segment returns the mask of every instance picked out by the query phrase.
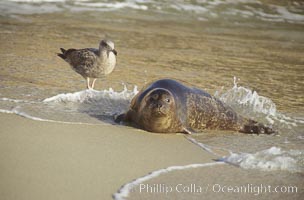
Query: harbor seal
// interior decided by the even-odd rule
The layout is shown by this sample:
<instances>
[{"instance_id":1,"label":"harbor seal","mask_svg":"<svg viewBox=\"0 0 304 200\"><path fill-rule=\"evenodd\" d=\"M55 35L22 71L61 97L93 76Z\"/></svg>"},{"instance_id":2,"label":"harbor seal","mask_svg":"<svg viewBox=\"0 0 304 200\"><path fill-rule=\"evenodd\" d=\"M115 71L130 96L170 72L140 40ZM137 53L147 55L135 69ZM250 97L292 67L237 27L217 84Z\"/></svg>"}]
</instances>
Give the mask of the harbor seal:
<instances>
[{"instance_id":1,"label":"harbor seal","mask_svg":"<svg viewBox=\"0 0 304 200\"><path fill-rule=\"evenodd\" d=\"M132 99L130 107L127 112L116 117L115 121L118 122L122 121L127 122L131 122L143 129L151 132L162 133L186 133L190 134L194 132L199 132L206 129L229 130L237 131L245 133L270 134L275 132L272 128L264 125L253 120L245 118L235 112L232 108L213 96L202 90L188 87L174 80L168 79L162 79L149 84L145 87Z\"/></svg>"}]
</instances>

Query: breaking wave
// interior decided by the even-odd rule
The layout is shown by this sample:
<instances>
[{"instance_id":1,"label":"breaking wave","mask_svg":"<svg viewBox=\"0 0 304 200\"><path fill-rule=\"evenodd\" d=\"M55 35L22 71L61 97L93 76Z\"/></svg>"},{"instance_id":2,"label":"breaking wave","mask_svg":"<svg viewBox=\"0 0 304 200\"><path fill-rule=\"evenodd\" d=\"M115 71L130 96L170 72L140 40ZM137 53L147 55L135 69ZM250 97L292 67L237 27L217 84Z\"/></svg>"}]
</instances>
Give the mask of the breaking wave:
<instances>
[{"instance_id":1,"label":"breaking wave","mask_svg":"<svg viewBox=\"0 0 304 200\"><path fill-rule=\"evenodd\" d=\"M230 89L222 93L217 91L215 94L216 97L230 106L244 116L254 119L258 121L270 124L281 127L285 127L289 128L293 126L297 126L297 122L303 124L304 122L303 120L296 119L285 115L277 111L275 103L269 98L260 95L255 91L253 91L247 88L242 86L238 86L236 77L234 77L234 86Z\"/></svg>"},{"instance_id":2,"label":"breaking wave","mask_svg":"<svg viewBox=\"0 0 304 200\"><path fill-rule=\"evenodd\" d=\"M33 120L42 121L66 123L87 124L99 124L105 122L111 122L113 118L113 115L124 112L128 109L131 99L138 91L136 85L130 92L124 85L123 91L117 92L111 89L99 91L93 90L85 90L72 93L63 93L38 101L30 101L5 98L0 99L1 101L10 103L10 105L5 108L1 108L0 112L14 114L28 118Z\"/></svg>"},{"instance_id":3,"label":"breaking wave","mask_svg":"<svg viewBox=\"0 0 304 200\"><path fill-rule=\"evenodd\" d=\"M288 3L275 5L265 1L265 2L258 0L215 0L211 1L205 0L190 1L180 0L175 1L147 0L125 0L121 1L91 0L7 0L0 2L0 10L2 14L26 14L41 13L60 12L68 10L73 11L112 11L124 9L128 9L144 11L148 11L156 13L177 14L181 13L190 16L194 16L199 20L226 19L238 20L238 21L242 19L247 20L250 18L264 21L279 22L304 24L304 15L303 11L304 3L300 1L295 1Z\"/></svg>"}]
</instances>

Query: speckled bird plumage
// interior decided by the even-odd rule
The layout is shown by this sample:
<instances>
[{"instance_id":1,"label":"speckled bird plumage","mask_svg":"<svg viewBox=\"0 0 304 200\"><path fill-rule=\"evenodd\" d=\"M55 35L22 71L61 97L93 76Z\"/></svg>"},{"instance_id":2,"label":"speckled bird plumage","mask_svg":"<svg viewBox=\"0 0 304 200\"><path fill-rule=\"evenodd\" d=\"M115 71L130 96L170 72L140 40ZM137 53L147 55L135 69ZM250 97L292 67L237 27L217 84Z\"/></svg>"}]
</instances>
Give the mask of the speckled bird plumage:
<instances>
[{"instance_id":1,"label":"speckled bird plumage","mask_svg":"<svg viewBox=\"0 0 304 200\"><path fill-rule=\"evenodd\" d=\"M63 59L68 63L69 63L73 70L82 76L87 80L87 88L94 88L94 84L97 78L103 77L109 74L114 70L116 63L116 57L117 53L114 47L114 43L109 40L102 40L99 45L98 49L93 48L77 49L70 49L66 50L60 47L62 53L56 54ZM90 82L89 77L94 79L92 84L90 87Z\"/></svg>"}]
</instances>

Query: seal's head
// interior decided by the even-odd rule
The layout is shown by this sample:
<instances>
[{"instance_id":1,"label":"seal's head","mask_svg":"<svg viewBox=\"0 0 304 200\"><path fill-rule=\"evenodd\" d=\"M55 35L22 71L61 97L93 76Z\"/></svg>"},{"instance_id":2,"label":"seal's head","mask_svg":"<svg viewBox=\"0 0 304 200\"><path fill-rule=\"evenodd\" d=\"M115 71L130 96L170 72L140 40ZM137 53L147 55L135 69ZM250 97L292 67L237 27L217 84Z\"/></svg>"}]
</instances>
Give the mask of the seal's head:
<instances>
[{"instance_id":1,"label":"seal's head","mask_svg":"<svg viewBox=\"0 0 304 200\"><path fill-rule=\"evenodd\" d=\"M155 89L149 93L145 98L146 104L146 108L152 116L159 117L164 117L171 114L172 110L174 106L174 99L172 94L168 90L162 89Z\"/></svg>"},{"instance_id":2,"label":"seal's head","mask_svg":"<svg viewBox=\"0 0 304 200\"><path fill-rule=\"evenodd\" d=\"M171 92L165 89L161 88L156 88L147 93L143 99L140 110L141 115L140 118L145 129L146 129L153 132L164 132L168 131L173 124L175 116L175 109L176 109L174 97Z\"/></svg>"}]
</instances>

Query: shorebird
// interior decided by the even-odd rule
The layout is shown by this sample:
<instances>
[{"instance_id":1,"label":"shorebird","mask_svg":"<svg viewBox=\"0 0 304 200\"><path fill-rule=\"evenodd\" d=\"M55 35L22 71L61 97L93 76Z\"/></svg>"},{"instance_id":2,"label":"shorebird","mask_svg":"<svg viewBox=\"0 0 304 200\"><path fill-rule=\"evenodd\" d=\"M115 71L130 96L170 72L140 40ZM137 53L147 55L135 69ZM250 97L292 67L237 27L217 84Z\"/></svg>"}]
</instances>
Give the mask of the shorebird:
<instances>
[{"instance_id":1,"label":"shorebird","mask_svg":"<svg viewBox=\"0 0 304 200\"><path fill-rule=\"evenodd\" d=\"M99 44L99 48L72 49L64 50L66 49L60 48L62 53L58 53L57 55L70 64L71 68L76 72L86 79L87 85L87 89L94 89L95 82L97 78L103 77L111 73L114 69L116 64L116 60L117 52L114 48L114 43L109 40L101 40ZM90 86L90 78L93 78L92 84Z\"/></svg>"}]
</instances>

